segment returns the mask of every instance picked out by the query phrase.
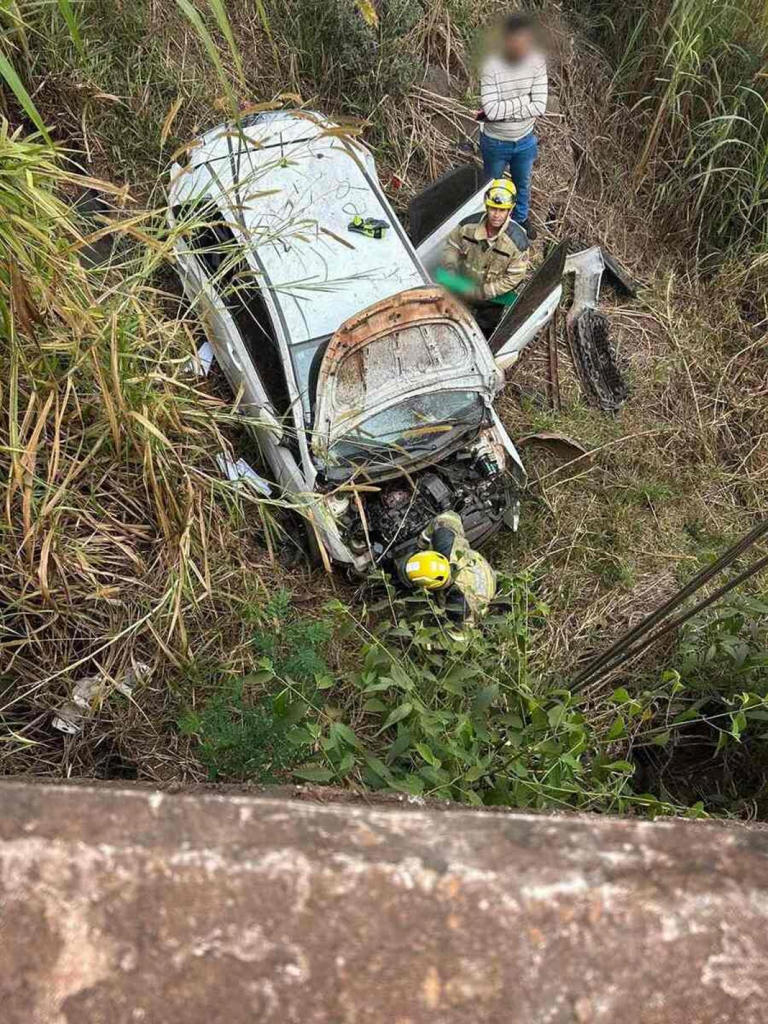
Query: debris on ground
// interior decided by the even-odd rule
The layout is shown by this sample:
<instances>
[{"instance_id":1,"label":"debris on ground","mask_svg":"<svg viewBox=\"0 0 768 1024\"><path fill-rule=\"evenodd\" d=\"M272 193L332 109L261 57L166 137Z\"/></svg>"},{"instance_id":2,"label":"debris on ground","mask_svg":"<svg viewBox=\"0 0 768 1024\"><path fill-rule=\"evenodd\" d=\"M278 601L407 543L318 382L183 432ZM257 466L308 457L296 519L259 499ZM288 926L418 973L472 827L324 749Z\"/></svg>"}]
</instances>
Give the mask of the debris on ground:
<instances>
[{"instance_id":1,"label":"debris on ground","mask_svg":"<svg viewBox=\"0 0 768 1024\"><path fill-rule=\"evenodd\" d=\"M540 432L522 437L518 440L518 446L522 448L528 445L536 444L544 446L559 457L572 461L578 459L586 458L590 453L582 445L566 435L555 432Z\"/></svg>"},{"instance_id":2,"label":"debris on ground","mask_svg":"<svg viewBox=\"0 0 768 1024\"><path fill-rule=\"evenodd\" d=\"M209 341L205 341L198 348L196 354L189 359L184 368L186 372L200 378L205 378L209 374L215 358L215 354L212 346Z\"/></svg>"},{"instance_id":3,"label":"debris on ground","mask_svg":"<svg viewBox=\"0 0 768 1024\"><path fill-rule=\"evenodd\" d=\"M93 715L113 690L132 700L136 685L147 681L151 673L150 666L142 662L138 662L115 680L102 673L98 673L81 678L74 685L71 698L59 707L52 721L53 727L61 732L73 735L80 732L86 720Z\"/></svg>"},{"instance_id":4,"label":"debris on ground","mask_svg":"<svg viewBox=\"0 0 768 1024\"><path fill-rule=\"evenodd\" d=\"M585 308L575 318L567 317L567 335L573 361L587 401L596 406L606 413L616 413L629 396L629 388L618 367L611 338L608 318L594 309Z\"/></svg>"},{"instance_id":5,"label":"debris on ground","mask_svg":"<svg viewBox=\"0 0 768 1024\"><path fill-rule=\"evenodd\" d=\"M272 489L268 481L254 471L248 462L241 458L235 461L222 451L216 458L217 463L223 475L235 485L253 488L259 495L267 497L271 495Z\"/></svg>"}]
</instances>

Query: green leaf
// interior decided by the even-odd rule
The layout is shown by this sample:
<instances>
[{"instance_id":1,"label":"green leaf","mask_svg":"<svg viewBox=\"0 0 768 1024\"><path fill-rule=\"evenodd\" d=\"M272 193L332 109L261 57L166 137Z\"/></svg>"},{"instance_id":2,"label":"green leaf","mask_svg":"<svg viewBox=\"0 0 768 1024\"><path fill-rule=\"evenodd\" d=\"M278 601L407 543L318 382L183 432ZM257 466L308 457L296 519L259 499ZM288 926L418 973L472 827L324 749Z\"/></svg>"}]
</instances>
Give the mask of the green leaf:
<instances>
[{"instance_id":1,"label":"green leaf","mask_svg":"<svg viewBox=\"0 0 768 1024\"><path fill-rule=\"evenodd\" d=\"M310 781L319 782L328 782L332 780L333 776L331 769L326 766L318 764L308 764L295 769L292 774L297 777Z\"/></svg>"},{"instance_id":2,"label":"green leaf","mask_svg":"<svg viewBox=\"0 0 768 1024\"><path fill-rule=\"evenodd\" d=\"M389 673L389 677L394 685L407 692L413 689L414 683L407 673L403 670L399 664L393 662L390 667Z\"/></svg>"},{"instance_id":3,"label":"green leaf","mask_svg":"<svg viewBox=\"0 0 768 1024\"><path fill-rule=\"evenodd\" d=\"M249 686L258 686L268 682L275 678L275 672L269 669L265 669L251 673L250 673L243 678L243 684Z\"/></svg>"},{"instance_id":4,"label":"green leaf","mask_svg":"<svg viewBox=\"0 0 768 1024\"><path fill-rule=\"evenodd\" d=\"M392 684L391 680L387 677L376 682L368 684L364 687L364 693L369 693L382 692L391 688Z\"/></svg>"},{"instance_id":5,"label":"green leaf","mask_svg":"<svg viewBox=\"0 0 768 1024\"><path fill-rule=\"evenodd\" d=\"M378 735L393 725L406 718L413 711L413 705L409 702L405 702L394 709L390 713L382 726L375 735Z\"/></svg>"},{"instance_id":6,"label":"green leaf","mask_svg":"<svg viewBox=\"0 0 768 1024\"><path fill-rule=\"evenodd\" d=\"M305 717L309 709L309 705L301 699L297 699L288 703L282 716L287 724L291 725L295 725Z\"/></svg>"},{"instance_id":7,"label":"green leaf","mask_svg":"<svg viewBox=\"0 0 768 1024\"><path fill-rule=\"evenodd\" d=\"M626 760L619 760L614 762L610 763L605 766L609 771L625 774L633 774L635 770L635 766Z\"/></svg>"},{"instance_id":8,"label":"green leaf","mask_svg":"<svg viewBox=\"0 0 768 1024\"><path fill-rule=\"evenodd\" d=\"M307 728L302 726L296 726L286 731L285 735L286 741L295 746L313 745L314 738Z\"/></svg>"},{"instance_id":9,"label":"green leaf","mask_svg":"<svg viewBox=\"0 0 768 1024\"><path fill-rule=\"evenodd\" d=\"M699 710L696 708L689 708L684 711L675 717L672 722L673 725L683 724L684 723L699 718Z\"/></svg>"},{"instance_id":10,"label":"green leaf","mask_svg":"<svg viewBox=\"0 0 768 1024\"><path fill-rule=\"evenodd\" d=\"M738 713L732 716L732 724L731 733L735 739L739 740L742 733L747 728L747 719L745 714L741 710Z\"/></svg>"},{"instance_id":11,"label":"green leaf","mask_svg":"<svg viewBox=\"0 0 768 1024\"><path fill-rule=\"evenodd\" d=\"M398 731L398 735L391 745L387 752L386 759L387 764L391 764L394 760L410 748L411 744L411 735L410 730L401 726Z\"/></svg>"},{"instance_id":12,"label":"green leaf","mask_svg":"<svg viewBox=\"0 0 768 1024\"><path fill-rule=\"evenodd\" d=\"M567 716L568 710L564 705L559 704L550 709L548 713L548 720L550 725L554 730L562 724L565 717Z\"/></svg>"},{"instance_id":13,"label":"green leaf","mask_svg":"<svg viewBox=\"0 0 768 1024\"><path fill-rule=\"evenodd\" d=\"M468 804L479 807L484 806L483 801L479 795L474 790L466 790L464 793L464 798Z\"/></svg>"},{"instance_id":14,"label":"green leaf","mask_svg":"<svg viewBox=\"0 0 768 1024\"><path fill-rule=\"evenodd\" d=\"M414 746L417 751L426 762L436 768L441 768L441 762L427 744L423 743L418 743Z\"/></svg>"},{"instance_id":15,"label":"green leaf","mask_svg":"<svg viewBox=\"0 0 768 1024\"><path fill-rule=\"evenodd\" d=\"M391 787L398 791L404 792L410 795L419 796L424 792L424 783L422 779L414 775L408 775L404 776L399 776L390 783Z\"/></svg>"},{"instance_id":16,"label":"green leaf","mask_svg":"<svg viewBox=\"0 0 768 1024\"><path fill-rule=\"evenodd\" d=\"M386 711L387 705L381 700L377 698L372 698L365 701L362 707L364 711L382 713Z\"/></svg>"},{"instance_id":17,"label":"green leaf","mask_svg":"<svg viewBox=\"0 0 768 1024\"><path fill-rule=\"evenodd\" d=\"M492 684L488 686L481 688L474 697L472 708L473 712L477 713L486 710L498 696L499 688L497 684Z\"/></svg>"},{"instance_id":18,"label":"green leaf","mask_svg":"<svg viewBox=\"0 0 768 1024\"><path fill-rule=\"evenodd\" d=\"M330 733L332 739L338 739L355 748L360 747L360 742L355 733L349 726L342 722L335 722L331 724Z\"/></svg>"},{"instance_id":19,"label":"green leaf","mask_svg":"<svg viewBox=\"0 0 768 1024\"><path fill-rule=\"evenodd\" d=\"M213 12L215 18L219 28L227 43L235 63L239 78L242 83L243 77L243 69L241 59L231 28L224 3L220 0L208 0L209 6Z\"/></svg>"},{"instance_id":20,"label":"green leaf","mask_svg":"<svg viewBox=\"0 0 768 1024\"><path fill-rule=\"evenodd\" d=\"M315 674L315 684L318 690L326 690L334 686L335 681L333 677L326 675Z\"/></svg>"},{"instance_id":21,"label":"green leaf","mask_svg":"<svg viewBox=\"0 0 768 1024\"><path fill-rule=\"evenodd\" d=\"M627 703L632 699L625 687L619 687L613 692L612 697L613 701L619 704Z\"/></svg>"},{"instance_id":22,"label":"green leaf","mask_svg":"<svg viewBox=\"0 0 768 1024\"><path fill-rule=\"evenodd\" d=\"M233 114L237 113L237 102L231 84L221 61L219 51L201 17L199 12L189 0L176 0L177 4L197 33L217 73L229 100L230 106Z\"/></svg>"},{"instance_id":23,"label":"green leaf","mask_svg":"<svg viewBox=\"0 0 768 1024\"><path fill-rule=\"evenodd\" d=\"M619 716L614 721L607 735L607 740L614 740L625 735L626 731L626 725L623 717Z\"/></svg>"},{"instance_id":24,"label":"green leaf","mask_svg":"<svg viewBox=\"0 0 768 1024\"><path fill-rule=\"evenodd\" d=\"M76 15L74 10L69 0L58 0L59 9L67 25L71 37L78 53L83 56L83 47Z\"/></svg>"},{"instance_id":25,"label":"green leaf","mask_svg":"<svg viewBox=\"0 0 768 1024\"><path fill-rule=\"evenodd\" d=\"M384 782L390 784L393 778L392 773L388 767L379 758L368 756L365 760L368 768Z\"/></svg>"},{"instance_id":26,"label":"green leaf","mask_svg":"<svg viewBox=\"0 0 768 1024\"><path fill-rule=\"evenodd\" d=\"M51 140L41 116L31 98L24 87L14 68L4 54L0 51L0 74L7 84L26 113L41 133L46 142L52 145Z\"/></svg>"}]
</instances>

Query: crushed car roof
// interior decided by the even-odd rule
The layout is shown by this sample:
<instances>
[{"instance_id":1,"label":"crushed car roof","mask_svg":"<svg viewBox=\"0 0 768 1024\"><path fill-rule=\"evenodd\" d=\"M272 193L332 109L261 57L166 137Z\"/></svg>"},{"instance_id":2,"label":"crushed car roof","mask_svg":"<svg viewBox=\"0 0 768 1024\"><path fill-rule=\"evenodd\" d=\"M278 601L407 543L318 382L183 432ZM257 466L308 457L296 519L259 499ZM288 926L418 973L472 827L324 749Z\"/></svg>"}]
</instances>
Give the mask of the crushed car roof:
<instances>
[{"instance_id":1,"label":"crushed car roof","mask_svg":"<svg viewBox=\"0 0 768 1024\"><path fill-rule=\"evenodd\" d=\"M249 240L247 257L275 297L290 345L332 334L345 320L367 306L406 289L430 284L378 183L374 163L369 151L319 115L279 112L210 131L190 153L189 164L177 173L170 192L173 205L201 199L212 199L235 231ZM354 216L386 220L391 227L377 240L348 230Z\"/></svg>"}]
</instances>

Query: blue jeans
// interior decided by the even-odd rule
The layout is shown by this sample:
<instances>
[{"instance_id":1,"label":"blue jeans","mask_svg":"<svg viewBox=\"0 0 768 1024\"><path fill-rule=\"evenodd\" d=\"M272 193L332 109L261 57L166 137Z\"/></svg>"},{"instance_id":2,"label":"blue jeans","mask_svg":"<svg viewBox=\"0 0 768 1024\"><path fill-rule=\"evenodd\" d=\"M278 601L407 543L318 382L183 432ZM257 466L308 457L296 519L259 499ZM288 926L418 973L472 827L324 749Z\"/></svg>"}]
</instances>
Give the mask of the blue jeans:
<instances>
[{"instance_id":1,"label":"blue jeans","mask_svg":"<svg viewBox=\"0 0 768 1024\"><path fill-rule=\"evenodd\" d=\"M533 165L538 155L538 141L536 135L532 133L517 141L496 139L483 132L480 139L480 145L486 178L491 179L501 177L508 165L511 177L517 189L517 201L512 216L517 223L523 223L528 219L530 204L530 185Z\"/></svg>"}]
</instances>

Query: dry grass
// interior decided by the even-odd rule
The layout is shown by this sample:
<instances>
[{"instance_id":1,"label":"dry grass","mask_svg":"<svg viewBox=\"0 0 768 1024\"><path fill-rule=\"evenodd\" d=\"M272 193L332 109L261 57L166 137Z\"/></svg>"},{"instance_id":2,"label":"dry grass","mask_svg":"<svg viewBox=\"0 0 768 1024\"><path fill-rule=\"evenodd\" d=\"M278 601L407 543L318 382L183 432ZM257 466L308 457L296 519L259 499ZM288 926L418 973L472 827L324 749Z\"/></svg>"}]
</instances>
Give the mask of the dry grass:
<instances>
[{"instance_id":1,"label":"dry grass","mask_svg":"<svg viewBox=\"0 0 768 1024\"><path fill-rule=\"evenodd\" d=\"M269 549L253 543L272 523L273 503L250 503L221 481L212 457L231 446L229 406L202 388L183 369L195 342L193 320L157 288L158 273L170 254L160 212L135 215L125 194L118 194L109 229L120 249L114 264L88 268L79 257L85 241L99 235L59 197L92 183L67 170L65 158L44 141L2 134L0 156L4 170L0 199L10 256L0 263L0 308L6 328L0 353L3 416L0 422L0 464L3 486L0 582L3 610L0 658L2 673L0 763L5 769L110 774L112 762L134 764L150 751L142 772L157 778L172 761L174 774L184 770L166 736L167 714L176 715L172 682L210 662L243 672L248 664L243 606L264 598L263 570L272 564ZM50 716L80 677L99 672L112 684L139 662L149 665L152 679L133 705L108 690L98 729L67 740L51 731Z\"/></svg>"},{"instance_id":2,"label":"dry grass","mask_svg":"<svg viewBox=\"0 0 768 1024\"><path fill-rule=\"evenodd\" d=\"M222 119L229 103L223 90L213 90L204 47L171 2L109 14L124 30L120 56L110 44L105 0L84 9L83 38L99 41L85 61L59 39L61 24L38 23L53 35L31 47L28 70L39 106L99 174L130 185L136 203L116 199L129 249L118 279L85 274L68 248L69 213L57 210L56 250L21 267L22 290L13 299L14 332L2 348L3 411L0 457L5 483L0 590L5 608L0 653L5 691L0 705L5 731L0 760L4 770L113 775L129 770L157 780L199 778L199 769L171 724L190 687L204 693L209 671L245 671L249 664L247 608L260 603L275 579L269 551L257 543L266 509L242 507L219 483L209 457L230 437L224 403L180 372L194 342L194 326L156 289L168 244L157 233L158 213L144 218L163 165L177 144ZM698 276L681 239L662 238L642 202L633 200L633 157L622 148L622 116L609 101L610 71L598 52L573 35L555 8L546 7L554 46L552 74L560 112L541 123L542 159L535 178L534 213L547 226L541 235L604 243L647 284L637 303L619 303L608 290L603 300L633 386L630 401L615 420L583 406L562 345L563 413L505 394L500 409L513 437L540 428L560 430L597 451L589 462L561 468L533 449L525 456L533 483L520 538L501 537L493 554L501 568L530 567L551 610L533 666L540 673L566 676L579 656L656 605L712 546L742 529L766 500L767 377L765 317L738 267L706 281ZM456 144L473 134L471 31L505 5L485 9L439 0L410 30L405 44L418 72L402 94L374 97L366 109L310 78L299 54L278 41L279 65L254 4L234 3L229 11L245 74L241 81L226 44L220 49L241 106L292 90L311 107L364 117L384 181L398 207L459 157ZM114 680L136 660L150 663L153 679L134 704L113 694L99 711L98 724L72 740L50 734L50 712L80 675L98 669ZM280 579L317 600L335 585L325 577L280 571ZM543 393L544 351L530 351L514 382ZM0 286L10 303L12 279L6 263Z\"/></svg>"}]
</instances>

